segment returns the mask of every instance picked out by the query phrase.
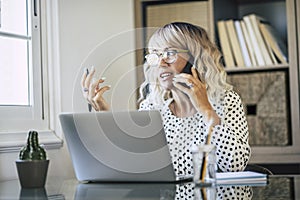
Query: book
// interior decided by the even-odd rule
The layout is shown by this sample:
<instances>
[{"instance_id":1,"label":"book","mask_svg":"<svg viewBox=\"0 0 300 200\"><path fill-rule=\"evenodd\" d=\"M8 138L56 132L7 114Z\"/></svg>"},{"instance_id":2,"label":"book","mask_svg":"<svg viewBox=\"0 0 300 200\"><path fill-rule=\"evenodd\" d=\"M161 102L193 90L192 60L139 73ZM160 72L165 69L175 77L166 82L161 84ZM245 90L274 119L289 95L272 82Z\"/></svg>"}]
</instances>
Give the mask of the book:
<instances>
[{"instance_id":1,"label":"book","mask_svg":"<svg viewBox=\"0 0 300 200\"><path fill-rule=\"evenodd\" d=\"M232 53L233 51L234 58L238 67L246 66L245 65L244 60L242 55L241 48L239 43L238 38L234 24L234 23L233 19L228 19L230 20L226 20L225 22L228 32L229 40L231 44L232 48Z\"/></svg>"},{"instance_id":2,"label":"book","mask_svg":"<svg viewBox=\"0 0 300 200\"><path fill-rule=\"evenodd\" d=\"M287 63L287 48L285 44L281 38L280 39L279 35L273 27L268 23L261 23L259 26L262 33L264 39L271 52L272 53L273 53L276 58L280 63L285 64Z\"/></svg>"},{"instance_id":3,"label":"book","mask_svg":"<svg viewBox=\"0 0 300 200\"><path fill-rule=\"evenodd\" d=\"M266 185L267 183L267 174L260 173L251 171L243 171L239 172L228 172L216 173L216 181L217 185Z\"/></svg>"},{"instance_id":4,"label":"book","mask_svg":"<svg viewBox=\"0 0 300 200\"><path fill-rule=\"evenodd\" d=\"M255 14L250 14L249 16L255 35L256 39L257 37L258 44L260 48L263 55L263 59L264 59L266 65L272 65L273 63L268 50L267 49L267 48L261 33L260 30L259 25L260 23L264 23L265 19L262 18L262 17Z\"/></svg>"},{"instance_id":5,"label":"book","mask_svg":"<svg viewBox=\"0 0 300 200\"><path fill-rule=\"evenodd\" d=\"M258 18L257 22L259 27L259 31L260 31L262 37L265 44L265 46L270 56L270 58L272 62L272 64L278 64L277 60L269 44L266 40L262 31L260 27L262 24L269 23L266 20L261 17L256 17Z\"/></svg>"},{"instance_id":6,"label":"book","mask_svg":"<svg viewBox=\"0 0 300 200\"><path fill-rule=\"evenodd\" d=\"M252 46L254 50L255 56L257 62L257 66L263 66L265 65L265 61L263 57L263 55L255 35L254 29L249 16L247 15L242 17L245 23L247 30L249 34Z\"/></svg>"},{"instance_id":7,"label":"book","mask_svg":"<svg viewBox=\"0 0 300 200\"><path fill-rule=\"evenodd\" d=\"M245 66L248 67L252 66L252 65L249 54L248 49L246 45L245 38L242 30L240 21L239 20L235 20L234 23L236 30L238 38L238 39L241 49L242 54L244 61Z\"/></svg>"},{"instance_id":8,"label":"book","mask_svg":"<svg viewBox=\"0 0 300 200\"><path fill-rule=\"evenodd\" d=\"M249 56L251 61L252 66L257 66L257 61L256 61L254 49L251 41L250 38L247 28L244 21L242 19L240 22L241 26L245 41L247 49L248 49Z\"/></svg>"},{"instance_id":9,"label":"book","mask_svg":"<svg viewBox=\"0 0 300 200\"><path fill-rule=\"evenodd\" d=\"M229 39L225 23L225 21L221 20L217 22L218 33L219 37L220 44L224 58L225 64L226 67L231 68L235 66L235 64L232 52L232 47L230 46Z\"/></svg>"},{"instance_id":10,"label":"book","mask_svg":"<svg viewBox=\"0 0 300 200\"><path fill-rule=\"evenodd\" d=\"M261 27L260 30L262 34L264 41L266 45L266 47L270 55L271 59L273 63L274 64L278 64L278 62L272 49L269 42L266 40L264 35L261 30ZM260 27L262 24L259 24Z\"/></svg>"}]
</instances>

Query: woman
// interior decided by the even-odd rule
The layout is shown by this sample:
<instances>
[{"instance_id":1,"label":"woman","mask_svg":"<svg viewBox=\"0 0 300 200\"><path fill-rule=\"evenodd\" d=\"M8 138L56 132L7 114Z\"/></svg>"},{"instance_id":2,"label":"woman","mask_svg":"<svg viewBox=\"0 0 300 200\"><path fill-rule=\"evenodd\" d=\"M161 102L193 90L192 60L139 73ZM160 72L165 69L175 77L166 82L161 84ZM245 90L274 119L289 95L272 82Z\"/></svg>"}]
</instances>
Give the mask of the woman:
<instances>
[{"instance_id":1,"label":"woman","mask_svg":"<svg viewBox=\"0 0 300 200\"><path fill-rule=\"evenodd\" d=\"M140 89L140 110L148 110L155 109L159 110L162 116L167 139L169 146L175 171L177 175L193 174L192 163L192 158L190 149L193 144L202 144L206 142L208 129L212 129L212 134L210 142L216 146L217 163L219 171L242 171L246 166L250 156L250 148L248 142L248 128L240 96L232 90L232 87L226 83L226 74L223 66L221 62L221 55L217 47L210 40L205 30L200 27L191 24L179 22L175 22L166 25L155 32L149 40L148 49L148 53L144 67L145 80ZM107 86L99 87L97 83L101 83L105 80L90 84L91 77L93 76L94 70L92 70L90 75L83 74L82 83L84 94L95 110L106 110L110 107L101 95L110 88Z\"/></svg>"}]
</instances>

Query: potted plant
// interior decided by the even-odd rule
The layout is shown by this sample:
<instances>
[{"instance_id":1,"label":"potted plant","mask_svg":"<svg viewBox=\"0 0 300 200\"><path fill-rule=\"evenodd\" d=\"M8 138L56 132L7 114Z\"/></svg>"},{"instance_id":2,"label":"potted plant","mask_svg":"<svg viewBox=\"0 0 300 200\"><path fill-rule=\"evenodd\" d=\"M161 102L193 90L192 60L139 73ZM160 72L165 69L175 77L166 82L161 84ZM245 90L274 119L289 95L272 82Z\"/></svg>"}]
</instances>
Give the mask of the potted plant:
<instances>
[{"instance_id":1,"label":"potted plant","mask_svg":"<svg viewBox=\"0 0 300 200\"><path fill-rule=\"evenodd\" d=\"M46 180L48 169L49 164L49 160L47 159L46 152L43 147L39 145L38 135L38 131L31 130L28 134L27 143L20 151L18 160L16 160L16 164L20 183L23 188L40 188L44 187Z\"/></svg>"}]
</instances>

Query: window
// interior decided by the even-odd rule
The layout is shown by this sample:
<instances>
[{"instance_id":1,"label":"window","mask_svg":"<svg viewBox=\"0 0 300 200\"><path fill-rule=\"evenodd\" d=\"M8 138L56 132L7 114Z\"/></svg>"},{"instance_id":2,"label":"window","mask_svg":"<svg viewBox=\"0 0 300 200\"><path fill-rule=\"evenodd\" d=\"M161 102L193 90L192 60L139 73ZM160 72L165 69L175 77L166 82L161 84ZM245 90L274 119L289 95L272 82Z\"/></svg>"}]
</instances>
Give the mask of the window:
<instances>
[{"instance_id":1,"label":"window","mask_svg":"<svg viewBox=\"0 0 300 200\"><path fill-rule=\"evenodd\" d=\"M48 125L47 108L44 104L45 100L43 84L43 69L41 47L41 37L42 35L40 23L40 0L0 0L0 92L0 132L26 131L29 129L47 129Z\"/></svg>"}]
</instances>

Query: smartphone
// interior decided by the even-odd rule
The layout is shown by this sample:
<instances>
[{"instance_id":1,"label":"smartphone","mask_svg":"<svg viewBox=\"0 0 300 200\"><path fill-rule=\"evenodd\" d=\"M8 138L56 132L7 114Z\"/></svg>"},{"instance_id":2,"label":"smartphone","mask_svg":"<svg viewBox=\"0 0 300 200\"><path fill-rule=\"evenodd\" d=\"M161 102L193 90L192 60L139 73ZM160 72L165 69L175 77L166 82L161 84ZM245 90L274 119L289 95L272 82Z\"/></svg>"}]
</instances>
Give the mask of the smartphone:
<instances>
[{"instance_id":1,"label":"smartphone","mask_svg":"<svg viewBox=\"0 0 300 200\"><path fill-rule=\"evenodd\" d=\"M193 59L190 59L186 64L182 71L180 72L183 73L184 73L192 75L192 71L191 70L193 66ZM184 83L178 83L181 85L187 88L191 88L189 86Z\"/></svg>"},{"instance_id":2,"label":"smartphone","mask_svg":"<svg viewBox=\"0 0 300 200\"><path fill-rule=\"evenodd\" d=\"M181 73L185 73L190 74L192 75L192 71L191 70L193 66L194 60L195 59L190 59L186 64L182 71L181 72Z\"/></svg>"}]
</instances>

